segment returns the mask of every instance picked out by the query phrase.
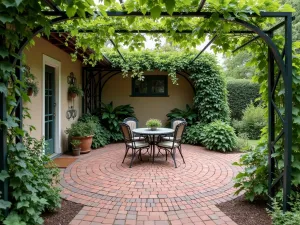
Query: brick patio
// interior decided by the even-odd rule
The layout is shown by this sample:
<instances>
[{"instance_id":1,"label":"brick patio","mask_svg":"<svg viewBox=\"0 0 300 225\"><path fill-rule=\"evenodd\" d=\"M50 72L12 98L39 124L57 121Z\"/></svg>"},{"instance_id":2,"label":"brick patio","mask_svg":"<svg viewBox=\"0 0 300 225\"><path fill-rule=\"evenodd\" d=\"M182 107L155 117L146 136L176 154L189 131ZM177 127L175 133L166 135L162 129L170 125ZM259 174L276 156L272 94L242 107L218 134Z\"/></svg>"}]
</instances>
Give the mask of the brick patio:
<instances>
[{"instance_id":1,"label":"brick patio","mask_svg":"<svg viewBox=\"0 0 300 225\"><path fill-rule=\"evenodd\" d=\"M148 161L148 155L143 155L143 162L136 160L132 168L128 168L131 157L126 158L124 165L121 162L124 155L124 144L112 144L94 151L89 154L80 156L78 160L63 171L63 177L61 184L63 188L62 195L65 199L86 205L79 213L70 224L75 225L94 225L98 224L133 225L178 225L183 224L210 225L217 224L232 225L236 224L214 205L234 198L233 178L240 168L230 165L238 159L240 154L224 154L205 150L199 146L183 145L183 153L187 164L183 164L179 153L176 158L178 168L174 168L171 156L166 163L164 156L156 157L154 165Z\"/></svg>"}]
</instances>

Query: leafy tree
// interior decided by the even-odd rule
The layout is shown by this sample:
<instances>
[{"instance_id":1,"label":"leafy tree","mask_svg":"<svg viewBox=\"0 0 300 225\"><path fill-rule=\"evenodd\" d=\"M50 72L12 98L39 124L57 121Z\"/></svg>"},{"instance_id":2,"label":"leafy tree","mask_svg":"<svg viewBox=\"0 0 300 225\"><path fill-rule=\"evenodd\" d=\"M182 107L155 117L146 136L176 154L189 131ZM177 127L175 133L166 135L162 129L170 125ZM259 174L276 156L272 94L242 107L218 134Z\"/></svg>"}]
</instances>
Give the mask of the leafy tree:
<instances>
[{"instance_id":1,"label":"leafy tree","mask_svg":"<svg viewBox=\"0 0 300 225\"><path fill-rule=\"evenodd\" d=\"M292 14L295 16L295 20L293 22L293 41L299 41L300 39L300 1L298 0L282 0L283 5L284 4L288 4L292 5L295 10L296 11Z\"/></svg>"},{"instance_id":2,"label":"leafy tree","mask_svg":"<svg viewBox=\"0 0 300 225\"><path fill-rule=\"evenodd\" d=\"M245 79L250 78L254 75L255 71L255 67L247 65L247 63L251 60L252 56L252 54L246 51L241 51L236 54L226 58L225 62L224 60L225 70L225 76L228 77L232 77L238 79L247 78Z\"/></svg>"}]
</instances>

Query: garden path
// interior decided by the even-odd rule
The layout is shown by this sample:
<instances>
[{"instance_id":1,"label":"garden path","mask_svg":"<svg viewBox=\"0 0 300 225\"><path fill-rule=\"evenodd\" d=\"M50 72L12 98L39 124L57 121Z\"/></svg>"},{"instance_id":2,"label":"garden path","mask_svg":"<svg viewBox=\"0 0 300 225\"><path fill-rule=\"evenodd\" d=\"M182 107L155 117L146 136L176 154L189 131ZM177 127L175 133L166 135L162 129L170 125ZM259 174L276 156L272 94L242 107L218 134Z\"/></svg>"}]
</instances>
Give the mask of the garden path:
<instances>
[{"instance_id":1,"label":"garden path","mask_svg":"<svg viewBox=\"0 0 300 225\"><path fill-rule=\"evenodd\" d=\"M62 198L85 205L75 218L71 221L70 225L94 225L98 224L129 225L187 225L191 224L200 225L237 225L233 221L214 205L234 198L233 178L238 173L239 168L231 164L239 158L240 153L225 154L206 150L200 146L183 145L183 153L187 164L183 164L179 154L177 156L177 162L178 168L174 168L173 162L170 156L166 162L164 156L157 157L154 164L148 161L148 155L143 155L143 162L136 160L132 168L128 168L130 158L128 157L123 164L121 163L125 149L124 144L119 143L109 145L85 155L81 155L78 160L64 170L61 185L63 187Z\"/></svg>"}]
</instances>

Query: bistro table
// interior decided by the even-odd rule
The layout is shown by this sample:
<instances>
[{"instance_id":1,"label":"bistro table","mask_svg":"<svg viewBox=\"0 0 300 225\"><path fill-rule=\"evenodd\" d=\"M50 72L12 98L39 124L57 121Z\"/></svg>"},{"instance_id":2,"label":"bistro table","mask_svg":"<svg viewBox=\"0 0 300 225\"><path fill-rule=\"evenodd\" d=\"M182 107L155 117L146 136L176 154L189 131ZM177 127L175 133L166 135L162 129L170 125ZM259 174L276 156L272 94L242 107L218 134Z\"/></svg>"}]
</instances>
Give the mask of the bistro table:
<instances>
[{"instance_id":1,"label":"bistro table","mask_svg":"<svg viewBox=\"0 0 300 225\"><path fill-rule=\"evenodd\" d=\"M149 128L138 128L131 131L135 134L136 134L144 136L149 136L150 138L150 142L149 142L152 156L153 158L153 162L154 164L155 146L155 136L164 135L172 134L174 133L174 129L166 128L157 128L156 130L152 130Z\"/></svg>"}]
</instances>

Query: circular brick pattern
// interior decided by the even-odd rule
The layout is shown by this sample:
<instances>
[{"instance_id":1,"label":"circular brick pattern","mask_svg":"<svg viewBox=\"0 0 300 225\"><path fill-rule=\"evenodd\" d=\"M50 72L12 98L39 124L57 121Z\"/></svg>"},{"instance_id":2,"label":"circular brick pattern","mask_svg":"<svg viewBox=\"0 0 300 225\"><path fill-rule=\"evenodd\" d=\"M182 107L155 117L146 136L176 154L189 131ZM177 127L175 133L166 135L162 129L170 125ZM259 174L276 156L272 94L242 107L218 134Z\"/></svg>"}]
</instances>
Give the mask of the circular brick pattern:
<instances>
[{"instance_id":1,"label":"circular brick pattern","mask_svg":"<svg viewBox=\"0 0 300 225\"><path fill-rule=\"evenodd\" d=\"M170 155L167 162L164 155L155 158L154 164L148 160L149 156L145 154L141 163L137 158L132 168L129 168L130 156L126 158L123 165L122 162L125 150L124 144L112 144L104 148L92 151L90 154L81 156L78 160L67 168L64 172L61 184L64 188L62 194L66 199L84 204L88 206L109 208L111 209L115 206L119 206L131 211L162 211L164 212L196 208L212 205L232 199L235 190L233 187L233 178L237 173L239 168L231 164L239 158L239 154L224 154L205 150L198 146L184 145L182 148L186 163L184 164L179 154L175 155L178 168L174 168L173 160Z\"/></svg>"}]
</instances>

